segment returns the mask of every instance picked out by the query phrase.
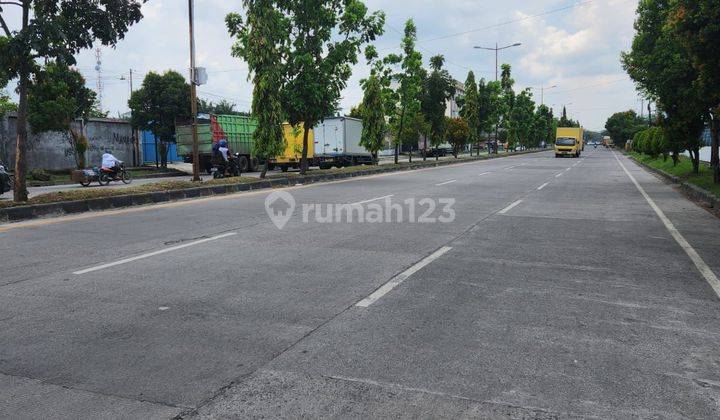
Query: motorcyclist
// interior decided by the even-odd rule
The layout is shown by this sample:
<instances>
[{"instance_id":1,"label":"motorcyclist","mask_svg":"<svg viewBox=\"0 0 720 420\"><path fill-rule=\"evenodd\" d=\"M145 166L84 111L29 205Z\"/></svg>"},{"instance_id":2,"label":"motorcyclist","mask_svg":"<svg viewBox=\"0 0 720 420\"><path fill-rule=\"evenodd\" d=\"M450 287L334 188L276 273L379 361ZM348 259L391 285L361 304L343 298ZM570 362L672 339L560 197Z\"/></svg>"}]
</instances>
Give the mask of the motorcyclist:
<instances>
[{"instance_id":1,"label":"motorcyclist","mask_svg":"<svg viewBox=\"0 0 720 420\"><path fill-rule=\"evenodd\" d=\"M122 162L114 156L110 150L106 150L102 156L102 160L101 167L103 170L115 173L119 168Z\"/></svg>"},{"instance_id":2,"label":"motorcyclist","mask_svg":"<svg viewBox=\"0 0 720 420\"><path fill-rule=\"evenodd\" d=\"M6 191L10 191L13 187L11 184L11 178L1 161L0 163L0 194L4 194Z\"/></svg>"},{"instance_id":3,"label":"motorcyclist","mask_svg":"<svg viewBox=\"0 0 720 420\"><path fill-rule=\"evenodd\" d=\"M216 150L215 154L217 155L215 159L217 163L218 169L225 175L227 171L232 175L236 175L239 173L236 160L229 147L228 141L226 139L222 139L217 142Z\"/></svg>"}]
</instances>

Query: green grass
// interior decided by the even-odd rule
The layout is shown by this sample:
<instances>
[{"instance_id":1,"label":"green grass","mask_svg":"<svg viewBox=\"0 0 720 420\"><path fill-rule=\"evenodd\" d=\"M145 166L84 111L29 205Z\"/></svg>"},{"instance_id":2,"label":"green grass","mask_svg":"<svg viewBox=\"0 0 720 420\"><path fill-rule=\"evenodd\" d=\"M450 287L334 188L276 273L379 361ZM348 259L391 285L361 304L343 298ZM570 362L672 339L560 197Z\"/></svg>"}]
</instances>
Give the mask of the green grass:
<instances>
[{"instance_id":1,"label":"green grass","mask_svg":"<svg viewBox=\"0 0 720 420\"><path fill-rule=\"evenodd\" d=\"M712 193L720 199L720 185L714 183L712 169L708 164L701 163L699 175L692 172L692 161L688 158L684 156L680 156L680 161L674 166L672 158L668 157L665 161L662 156L655 158L635 152L628 153L639 161L649 166L663 171L669 174L676 176L682 180L704 189Z\"/></svg>"}]
</instances>

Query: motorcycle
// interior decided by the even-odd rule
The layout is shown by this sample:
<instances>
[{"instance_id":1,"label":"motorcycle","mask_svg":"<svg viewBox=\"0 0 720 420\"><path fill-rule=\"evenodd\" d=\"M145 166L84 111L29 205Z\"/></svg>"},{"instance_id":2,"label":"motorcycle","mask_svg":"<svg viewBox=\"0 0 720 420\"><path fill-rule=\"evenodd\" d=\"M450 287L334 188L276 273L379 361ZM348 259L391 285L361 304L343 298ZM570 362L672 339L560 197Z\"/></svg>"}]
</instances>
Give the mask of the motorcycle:
<instances>
[{"instance_id":1,"label":"motorcycle","mask_svg":"<svg viewBox=\"0 0 720 420\"><path fill-rule=\"evenodd\" d=\"M0 164L0 195L4 194L4 193L13 189L14 183L14 176L7 172L4 166Z\"/></svg>"},{"instance_id":2,"label":"motorcycle","mask_svg":"<svg viewBox=\"0 0 720 420\"><path fill-rule=\"evenodd\" d=\"M98 175L98 181L101 185L106 186L112 181L120 181L126 184L130 184L132 181L132 177L130 172L126 170L124 162L121 162L112 169L102 168L100 169Z\"/></svg>"},{"instance_id":3,"label":"motorcycle","mask_svg":"<svg viewBox=\"0 0 720 420\"><path fill-rule=\"evenodd\" d=\"M232 177L236 177L241 175L240 168L238 162L240 154L236 152L231 159L227 162L222 162L217 164L213 164L211 169L211 173L214 179L219 179L224 178L227 176Z\"/></svg>"}]
</instances>

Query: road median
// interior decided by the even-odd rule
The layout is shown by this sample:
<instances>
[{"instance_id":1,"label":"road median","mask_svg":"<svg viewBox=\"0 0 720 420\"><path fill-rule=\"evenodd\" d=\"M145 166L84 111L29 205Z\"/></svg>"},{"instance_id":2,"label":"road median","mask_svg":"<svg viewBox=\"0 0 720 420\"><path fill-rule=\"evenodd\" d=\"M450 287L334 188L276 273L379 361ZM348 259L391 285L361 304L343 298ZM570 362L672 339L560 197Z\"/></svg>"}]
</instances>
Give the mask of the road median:
<instances>
[{"instance_id":1,"label":"road median","mask_svg":"<svg viewBox=\"0 0 720 420\"><path fill-rule=\"evenodd\" d=\"M452 165L539 152L544 150L531 150L492 157L485 156L435 161L421 161L394 165L362 166L325 170L312 171L306 175L286 174L269 177L263 180L244 177L205 181L200 183L193 183L189 181L171 181L144 185L122 189L104 189L60 191L41 195L31 198L27 203L18 203L10 201L0 201L0 222L14 222L37 218L146 205L218 195L224 195L253 190L277 188L299 184L308 184L326 182L342 179Z\"/></svg>"}]
</instances>

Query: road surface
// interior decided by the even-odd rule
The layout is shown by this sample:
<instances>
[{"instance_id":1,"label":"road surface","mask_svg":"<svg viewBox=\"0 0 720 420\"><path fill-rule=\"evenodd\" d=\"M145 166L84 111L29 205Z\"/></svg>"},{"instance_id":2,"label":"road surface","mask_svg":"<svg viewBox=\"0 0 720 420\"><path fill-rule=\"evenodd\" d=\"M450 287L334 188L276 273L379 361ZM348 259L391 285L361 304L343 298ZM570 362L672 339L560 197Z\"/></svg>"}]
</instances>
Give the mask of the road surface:
<instances>
[{"instance_id":1,"label":"road surface","mask_svg":"<svg viewBox=\"0 0 720 420\"><path fill-rule=\"evenodd\" d=\"M536 418L599 417L718 418L720 414L720 302L712 279L720 270L720 221L616 152L589 149L582 159L556 159L545 153L288 188L296 203L292 219L280 231L267 216L264 191L0 226L0 417L129 417L133 418L206 417L357 417ZM423 199L454 199L455 221L443 223L319 223L311 213L303 224L303 204L355 204L361 207Z\"/></svg>"},{"instance_id":2,"label":"road surface","mask_svg":"<svg viewBox=\"0 0 720 420\"><path fill-rule=\"evenodd\" d=\"M29 197L34 197L43 194L55 192L79 189L91 189L104 188L121 189L139 185L150 184L162 182L184 180L191 180L191 174L186 177L166 177L133 179L132 184L124 184L120 182L113 182L106 186L101 186L95 181L90 187L84 187L78 184L69 184L35 187L28 187ZM192 164L171 164L172 167L185 171L192 171ZM382 157L379 162L381 165L394 163L393 157ZM254 177L259 178L261 172L251 172L242 174L246 177ZM0 200L8 200L12 198L12 192L7 192L0 197ZM407 156L400 156L400 162L408 162ZM440 160L455 159L451 156L440 157ZM282 174L280 170L270 171L269 174ZM204 179L210 179L209 175L201 174ZM414 157L415 162L423 158ZM289 172L297 172L295 169Z\"/></svg>"}]
</instances>

